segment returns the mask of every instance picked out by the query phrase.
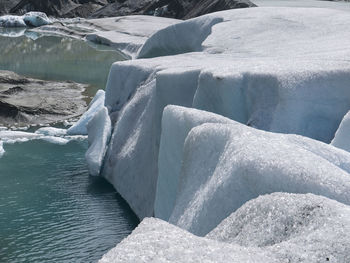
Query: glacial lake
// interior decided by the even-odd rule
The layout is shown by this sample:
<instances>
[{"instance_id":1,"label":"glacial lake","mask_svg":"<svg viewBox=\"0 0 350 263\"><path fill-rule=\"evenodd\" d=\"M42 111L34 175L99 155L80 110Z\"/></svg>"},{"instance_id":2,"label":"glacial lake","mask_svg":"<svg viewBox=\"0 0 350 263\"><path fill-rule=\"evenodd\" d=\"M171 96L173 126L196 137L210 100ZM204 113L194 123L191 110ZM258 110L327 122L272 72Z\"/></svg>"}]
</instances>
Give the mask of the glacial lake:
<instances>
[{"instance_id":1,"label":"glacial lake","mask_svg":"<svg viewBox=\"0 0 350 263\"><path fill-rule=\"evenodd\" d=\"M4 145L5 153L0 160L0 262L95 262L130 233L138 225L138 219L112 186L102 178L89 176L84 157L87 146L87 140L72 141L65 145L59 145L39 140ZM49 80L69 80L91 84L91 88L86 92L92 96L98 88L104 87L110 66L115 61L124 59L120 53L111 50L97 49L82 41L66 38L47 36L34 40L22 36L16 38L0 37L0 69L13 71L22 75Z\"/></svg>"}]
</instances>

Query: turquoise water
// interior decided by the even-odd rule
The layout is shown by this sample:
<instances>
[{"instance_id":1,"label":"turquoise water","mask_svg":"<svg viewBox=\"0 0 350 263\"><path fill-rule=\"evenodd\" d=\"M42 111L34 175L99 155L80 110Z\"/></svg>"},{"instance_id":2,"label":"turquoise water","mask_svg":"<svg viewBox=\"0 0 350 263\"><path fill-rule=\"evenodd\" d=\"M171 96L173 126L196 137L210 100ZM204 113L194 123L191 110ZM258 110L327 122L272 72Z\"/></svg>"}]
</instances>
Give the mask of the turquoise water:
<instances>
[{"instance_id":1,"label":"turquoise water","mask_svg":"<svg viewBox=\"0 0 350 263\"><path fill-rule=\"evenodd\" d=\"M84 157L88 141L73 141L65 145L57 145L37 140L4 146L6 153L0 160L0 263L35 262L95 262L130 233L138 223L138 219L112 186L103 179L89 176ZM48 80L70 80L91 84L86 94L93 95L97 88L104 88L111 63L124 59L120 53L112 51L100 51L91 47L85 42L67 38L48 36L33 40L22 37L15 38L0 37L0 69L14 71L20 74Z\"/></svg>"},{"instance_id":2,"label":"turquoise water","mask_svg":"<svg viewBox=\"0 0 350 263\"><path fill-rule=\"evenodd\" d=\"M138 221L127 205L116 192L111 185L101 178L94 178L88 175L84 158L84 153L87 147L86 141L73 141L65 145L56 145L41 141L30 141L11 145L5 145L6 154L0 159L0 262L95 262L131 232L136 226Z\"/></svg>"}]
</instances>

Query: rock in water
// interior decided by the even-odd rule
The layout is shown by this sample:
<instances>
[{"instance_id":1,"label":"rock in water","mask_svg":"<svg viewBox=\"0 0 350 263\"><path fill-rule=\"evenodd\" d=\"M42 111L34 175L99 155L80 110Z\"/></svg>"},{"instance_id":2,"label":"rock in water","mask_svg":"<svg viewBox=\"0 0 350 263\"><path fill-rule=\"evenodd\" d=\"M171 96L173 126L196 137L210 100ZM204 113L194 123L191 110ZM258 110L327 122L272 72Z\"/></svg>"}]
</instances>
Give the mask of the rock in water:
<instances>
[{"instance_id":1,"label":"rock in water","mask_svg":"<svg viewBox=\"0 0 350 263\"><path fill-rule=\"evenodd\" d=\"M65 82L45 81L23 77L9 71L0 71L0 125L4 126L17 124L22 126L34 124L40 124L57 122L79 116L84 112L86 105L82 93L85 89L86 85L69 82Z\"/></svg>"}]
</instances>

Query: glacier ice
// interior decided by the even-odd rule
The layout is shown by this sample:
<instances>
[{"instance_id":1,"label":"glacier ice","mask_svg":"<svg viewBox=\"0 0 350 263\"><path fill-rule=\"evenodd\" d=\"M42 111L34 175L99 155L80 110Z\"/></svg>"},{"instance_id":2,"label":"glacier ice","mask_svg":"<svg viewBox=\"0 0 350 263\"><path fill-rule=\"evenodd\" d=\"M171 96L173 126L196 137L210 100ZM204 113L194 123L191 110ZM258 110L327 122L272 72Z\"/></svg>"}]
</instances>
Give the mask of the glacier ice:
<instances>
[{"instance_id":1,"label":"glacier ice","mask_svg":"<svg viewBox=\"0 0 350 263\"><path fill-rule=\"evenodd\" d=\"M80 119L67 130L67 134L70 135L86 135L88 134L87 127L88 122L91 120L96 113L97 112L104 107L105 97L105 91L103 90L98 90L92 101L90 102L88 110L80 117Z\"/></svg>"},{"instance_id":2,"label":"glacier ice","mask_svg":"<svg viewBox=\"0 0 350 263\"><path fill-rule=\"evenodd\" d=\"M162 119L161 136L158 163L158 175L154 213L156 217L167 221L169 218L175 205L180 177L183 158L183 146L186 138L191 129L204 123L231 123L231 120L222 116L212 113L173 105L169 105L164 110Z\"/></svg>"},{"instance_id":3,"label":"glacier ice","mask_svg":"<svg viewBox=\"0 0 350 263\"><path fill-rule=\"evenodd\" d=\"M309 8L258 8L224 11L174 24L157 32L147 40L138 53L138 59L114 63L111 68L106 89L105 106L108 110L112 128L112 135L106 151L101 174L111 182L140 219L154 215L168 221L181 229L156 219L146 219L133 234L105 256L100 262L156 260L173 261L192 261L185 257L196 251L196 256L207 255L200 249L192 248L188 239L206 243L208 238L217 239L214 233L234 231L225 221L252 205L277 214L274 221L255 214L246 214L259 223L243 232L230 244L250 251L254 260L261 258L255 254L262 247L264 255L279 262L318 262L322 260L349 261L345 248L348 241L347 235L338 240L330 233L331 246L327 241L328 232L339 233L342 224L347 227L349 222L345 220L350 202L350 153L333 146L337 138L346 144L340 130L346 131L346 114L350 108L350 63L345 58L350 55L349 13L333 9ZM177 232L177 237L170 241L170 228ZM225 247L232 237L228 237L219 244ZM208 261L219 261L219 255L214 254ZM288 202L296 204L285 213ZM216 249L215 244L209 244L207 250ZM313 235L304 225L316 230ZM296 194L271 194L275 192L284 192ZM318 222L325 225L324 229L318 227ZM345 218L339 213L343 207ZM323 221L330 213L329 222ZM209 233L204 239L192 235L203 236ZM263 234L254 236L255 230ZM187 236L184 240L178 231ZM284 220L283 213L291 219ZM294 230L289 227L299 223ZM236 222L234 226L245 227ZM334 219L334 228L329 227ZM321 210L315 205L321 203Z\"/></svg>"},{"instance_id":4,"label":"glacier ice","mask_svg":"<svg viewBox=\"0 0 350 263\"><path fill-rule=\"evenodd\" d=\"M327 198L310 194L299 194L273 193L275 194L261 196L246 203L240 209L233 213L205 237L199 237L159 219L147 218L143 220L133 233L103 256L99 263L126 262L287 262L291 263L304 262L312 263L325 262L350 262L350 252L348 248L350 237L349 233L350 227L350 207Z\"/></svg>"},{"instance_id":5,"label":"glacier ice","mask_svg":"<svg viewBox=\"0 0 350 263\"><path fill-rule=\"evenodd\" d=\"M89 147L85 155L89 171L90 174L95 176L99 175L102 164L111 133L111 122L109 117L107 107L103 107L97 111L93 117L89 122L87 126L88 132L88 137Z\"/></svg>"},{"instance_id":6,"label":"glacier ice","mask_svg":"<svg viewBox=\"0 0 350 263\"><path fill-rule=\"evenodd\" d=\"M23 18L23 20L28 26L37 27L45 25L51 24L52 22L47 16L45 13L41 12L28 12L22 16Z\"/></svg>"},{"instance_id":7,"label":"glacier ice","mask_svg":"<svg viewBox=\"0 0 350 263\"><path fill-rule=\"evenodd\" d=\"M258 247L266 251L272 252L277 257L282 259L289 259L285 262L350 262L350 253L348 249L348 245L350 240L350 207L327 198L310 194L303 195L299 194L275 193L270 195L261 196L256 199L249 201L234 213L229 216L205 237L227 243L240 245L246 247Z\"/></svg>"},{"instance_id":8,"label":"glacier ice","mask_svg":"<svg viewBox=\"0 0 350 263\"><path fill-rule=\"evenodd\" d=\"M343 117L350 108L350 93L348 87L350 80L350 63L342 58L348 56L350 50L347 46L350 14L336 10L309 8L254 8L247 10L231 10L212 14L175 24L159 31L147 40L139 53L139 57L165 56L113 63L107 83L105 105L109 111L113 129L113 133L107 151L101 174L111 182L140 218L153 215L158 176L159 159L159 147L161 143L161 118L164 107L170 104L191 107L216 113L256 128L279 133L294 133L326 142L331 141ZM195 39L188 32L189 28L195 29L193 35L202 36ZM130 187L138 190L129 192Z\"/></svg>"},{"instance_id":9,"label":"glacier ice","mask_svg":"<svg viewBox=\"0 0 350 263\"><path fill-rule=\"evenodd\" d=\"M205 235L230 214L249 200L263 194L278 192L301 193L312 193L325 196L350 205L350 157L348 153L326 144L308 138L295 135L271 133L255 129L232 121L232 124L204 124L192 129L185 141L182 168L175 207L169 221L170 222L197 235Z\"/></svg>"},{"instance_id":10,"label":"glacier ice","mask_svg":"<svg viewBox=\"0 0 350 263\"><path fill-rule=\"evenodd\" d=\"M8 15L0 16L0 27L25 27L29 26L33 27L37 27L50 24L53 22L45 15L47 14L40 12L28 12L22 16Z\"/></svg>"},{"instance_id":11,"label":"glacier ice","mask_svg":"<svg viewBox=\"0 0 350 263\"><path fill-rule=\"evenodd\" d=\"M216 241L201 237L194 236L186 231L179 228L159 219L153 218L146 218L140 224L131 234L114 248L105 254L99 263L112 263L121 262L125 263L140 262L176 262L180 263L203 262L229 262L233 263L244 262L249 263L272 262L270 263L279 262L268 252L266 252L259 248L246 248L238 245L221 243Z\"/></svg>"},{"instance_id":12,"label":"glacier ice","mask_svg":"<svg viewBox=\"0 0 350 263\"><path fill-rule=\"evenodd\" d=\"M6 15L4 16L0 16L0 27L26 27L26 23L24 22L23 18L19 16L10 15Z\"/></svg>"}]
</instances>

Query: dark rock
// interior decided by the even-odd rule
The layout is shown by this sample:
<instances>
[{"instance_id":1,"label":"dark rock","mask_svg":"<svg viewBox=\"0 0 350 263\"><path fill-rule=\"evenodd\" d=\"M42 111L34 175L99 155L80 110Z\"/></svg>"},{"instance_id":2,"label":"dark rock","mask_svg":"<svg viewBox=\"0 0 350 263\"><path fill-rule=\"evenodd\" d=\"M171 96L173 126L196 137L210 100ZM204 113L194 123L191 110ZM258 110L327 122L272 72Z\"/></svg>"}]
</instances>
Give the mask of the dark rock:
<instances>
[{"instance_id":1,"label":"dark rock","mask_svg":"<svg viewBox=\"0 0 350 263\"><path fill-rule=\"evenodd\" d=\"M44 124L58 122L76 117L80 115L85 111L86 105L82 93L87 85L78 84L73 82L67 82L45 81L22 77L10 71L0 71L0 126L10 126L15 124L19 125Z\"/></svg>"},{"instance_id":2,"label":"dark rock","mask_svg":"<svg viewBox=\"0 0 350 263\"><path fill-rule=\"evenodd\" d=\"M186 19L206 14L212 12L236 8L251 7L255 5L248 0L19 0L15 1L5 0L0 0L0 8L6 12L10 9L11 13L21 15L30 11L38 11L46 13L48 16L63 17L88 17L95 18L134 15L154 15L182 19ZM6 5L6 9L1 7Z\"/></svg>"},{"instance_id":3,"label":"dark rock","mask_svg":"<svg viewBox=\"0 0 350 263\"><path fill-rule=\"evenodd\" d=\"M184 7L185 11L183 16L182 19L188 19L214 12L226 10L231 9L252 7L257 6L248 0L188 0L184 2Z\"/></svg>"},{"instance_id":4,"label":"dark rock","mask_svg":"<svg viewBox=\"0 0 350 263\"><path fill-rule=\"evenodd\" d=\"M0 0L0 15L3 15L9 13L10 9L12 8L20 2L20 0Z\"/></svg>"},{"instance_id":5,"label":"dark rock","mask_svg":"<svg viewBox=\"0 0 350 263\"><path fill-rule=\"evenodd\" d=\"M21 0L18 4L13 7L10 11L12 13L21 15L30 11L38 11L46 13L48 16L63 17L86 17L93 12L99 9L109 3L109 0L39 0Z\"/></svg>"},{"instance_id":6,"label":"dark rock","mask_svg":"<svg viewBox=\"0 0 350 263\"><path fill-rule=\"evenodd\" d=\"M130 15L156 15L180 19L187 19L213 12L236 8L243 8L256 6L248 0L130 0L118 1L107 5L90 15L90 17L95 18Z\"/></svg>"}]
</instances>

